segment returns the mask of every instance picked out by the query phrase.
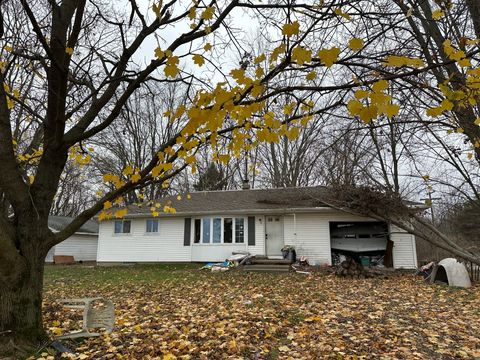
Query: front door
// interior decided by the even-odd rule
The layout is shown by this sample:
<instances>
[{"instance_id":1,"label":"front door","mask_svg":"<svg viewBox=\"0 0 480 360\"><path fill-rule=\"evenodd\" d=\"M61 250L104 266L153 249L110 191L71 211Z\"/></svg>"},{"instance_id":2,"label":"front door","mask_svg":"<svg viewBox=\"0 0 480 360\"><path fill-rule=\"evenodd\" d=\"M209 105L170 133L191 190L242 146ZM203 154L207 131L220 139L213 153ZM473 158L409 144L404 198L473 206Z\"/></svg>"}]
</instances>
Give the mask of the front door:
<instances>
[{"instance_id":1,"label":"front door","mask_svg":"<svg viewBox=\"0 0 480 360\"><path fill-rule=\"evenodd\" d=\"M283 231L283 218L280 216L265 216L266 224L266 233L265 237L266 243L266 253L268 257L275 257L282 256L281 250L284 246Z\"/></svg>"}]
</instances>

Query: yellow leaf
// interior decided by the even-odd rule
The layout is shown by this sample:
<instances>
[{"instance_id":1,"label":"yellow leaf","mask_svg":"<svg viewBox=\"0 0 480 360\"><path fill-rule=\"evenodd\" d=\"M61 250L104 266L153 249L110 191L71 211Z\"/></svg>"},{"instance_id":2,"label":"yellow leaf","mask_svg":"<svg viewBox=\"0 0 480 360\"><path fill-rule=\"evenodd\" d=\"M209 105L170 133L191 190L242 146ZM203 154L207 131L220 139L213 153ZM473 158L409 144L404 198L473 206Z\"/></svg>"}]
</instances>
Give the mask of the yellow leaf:
<instances>
[{"instance_id":1,"label":"yellow leaf","mask_svg":"<svg viewBox=\"0 0 480 360\"><path fill-rule=\"evenodd\" d=\"M106 219L109 215L110 214L104 211L102 211L99 216L98 219L100 221L102 221Z\"/></svg>"},{"instance_id":2,"label":"yellow leaf","mask_svg":"<svg viewBox=\"0 0 480 360\"><path fill-rule=\"evenodd\" d=\"M368 97L369 96L369 92L365 90L360 90L362 89L355 91L355 97L358 99L363 99Z\"/></svg>"},{"instance_id":3,"label":"yellow leaf","mask_svg":"<svg viewBox=\"0 0 480 360\"><path fill-rule=\"evenodd\" d=\"M205 63L204 57L200 54L195 54L194 53L193 58L194 63L200 67Z\"/></svg>"},{"instance_id":4,"label":"yellow leaf","mask_svg":"<svg viewBox=\"0 0 480 360\"><path fill-rule=\"evenodd\" d=\"M178 195L177 197L177 201L178 199L179 201L182 199L181 195Z\"/></svg>"},{"instance_id":5,"label":"yellow leaf","mask_svg":"<svg viewBox=\"0 0 480 360\"><path fill-rule=\"evenodd\" d=\"M257 79L259 79L263 77L264 75L264 71L262 67L258 66L255 71L255 75Z\"/></svg>"},{"instance_id":6,"label":"yellow leaf","mask_svg":"<svg viewBox=\"0 0 480 360\"><path fill-rule=\"evenodd\" d=\"M165 55L165 52L163 51L158 47L154 50L155 55L158 59L162 59Z\"/></svg>"},{"instance_id":7,"label":"yellow leaf","mask_svg":"<svg viewBox=\"0 0 480 360\"><path fill-rule=\"evenodd\" d=\"M227 154L223 154L218 156L219 161L225 164L226 165L227 165L230 159L230 155Z\"/></svg>"},{"instance_id":8,"label":"yellow leaf","mask_svg":"<svg viewBox=\"0 0 480 360\"><path fill-rule=\"evenodd\" d=\"M71 56L72 55L74 50L72 49L74 48L69 47L68 46L65 50L66 53Z\"/></svg>"},{"instance_id":9,"label":"yellow leaf","mask_svg":"<svg viewBox=\"0 0 480 360\"><path fill-rule=\"evenodd\" d=\"M363 48L364 46L364 42L362 39L358 38L352 38L349 42L348 47L352 50L357 51Z\"/></svg>"},{"instance_id":10,"label":"yellow leaf","mask_svg":"<svg viewBox=\"0 0 480 360\"><path fill-rule=\"evenodd\" d=\"M187 194L187 199L191 199L191 195L189 194Z\"/></svg>"},{"instance_id":11,"label":"yellow leaf","mask_svg":"<svg viewBox=\"0 0 480 360\"><path fill-rule=\"evenodd\" d=\"M132 183L136 183L141 179L141 175L137 173L131 176L131 181Z\"/></svg>"},{"instance_id":12,"label":"yellow leaf","mask_svg":"<svg viewBox=\"0 0 480 360\"><path fill-rule=\"evenodd\" d=\"M360 119L365 123L367 123L367 124L372 120L378 116L378 107L374 105L373 105L362 108L359 114Z\"/></svg>"},{"instance_id":13,"label":"yellow leaf","mask_svg":"<svg viewBox=\"0 0 480 360\"><path fill-rule=\"evenodd\" d=\"M306 62L310 62L312 58L312 56L311 51L301 46L298 46L292 50L292 60L296 62L300 65L302 65Z\"/></svg>"},{"instance_id":14,"label":"yellow leaf","mask_svg":"<svg viewBox=\"0 0 480 360\"><path fill-rule=\"evenodd\" d=\"M124 217L128 212L129 211L125 208L124 208L122 209L121 209L115 212L114 216L119 219Z\"/></svg>"},{"instance_id":15,"label":"yellow leaf","mask_svg":"<svg viewBox=\"0 0 480 360\"><path fill-rule=\"evenodd\" d=\"M473 157L473 153L469 152L467 155L468 160L471 160Z\"/></svg>"},{"instance_id":16,"label":"yellow leaf","mask_svg":"<svg viewBox=\"0 0 480 360\"><path fill-rule=\"evenodd\" d=\"M313 316L315 317L310 317L305 319L305 322L312 322L321 321L321 317L317 316Z\"/></svg>"},{"instance_id":17,"label":"yellow leaf","mask_svg":"<svg viewBox=\"0 0 480 360\"><path fill-rule=\"evenodd\" d=\"M133 168L131 165L128 165L128 166L124 168L122 174L123 172L123 175L127 176L132 174L134 169Z\"/></svg>"},{"instance_id":18,"label":"yellow leaf","mask_svg":"<svg viewBox=\"0 0 480 360\"><path fill-rule=\"evenodd\" d=\"M52 327L54 328L51 328L53 334L57 335L58 336L62 334L62 330L61 329L57 327Z\"/></svg>"},{"instance_id":19,"label":"yellow leaf","mask_svg":"<svg viewBox=\"0 0 480 360\"><path fill-rule=\"evenodd\" d=\"M465 130L462 128L460 127L456 129L456 132L459 133L464 133Z\"/></svg>"},{"instance_id":20,"label":"yellow leaf","mask_svg":"<svg viewBox=\"0 0 480 360\"><path fill-rule=\"evenodd\" d=\"M197 8L193 7L191 8L190 9L188 15L189 19L191 20L195 19L196 15L196 9Z\"/></svg>"},{"instance_id":21,"label":"yellow leaf","mask_svg":"<svg viewBox=\"0 0 480 360\"><path fill-rule=\"evenodd\" d=\"M29 180L29 184L33 184L35 176L34 178L34 175L30 175L28 176Z\"/></svg>"},{"instance_id":22,"label":"yellow leaf","mask_svg":"<svg viewBox=\"0 0 480 360\"><path fill-rule=\"evenodd\" d=\"M264 54L260 54L262 55L257 56L254 61L255 64L258 64L266 60L266 55Z\"/></svg>"},{"instance_id":23,"label":"yellow leaf","mask_svg":"<svg viewBox=\"0 0 480 360\"><path fill-rule=\"evenodd\" d=\"M286 352L290 350L290 348L288 346L284 345L282 346L281 346L277 349L281 352Z\"/></svg>"},{"instance_id":24,"label":"yellow leaf","mask_svg":"<svg viewBox=\"0 0 480 360\"><path fill-rule=\"evenodd\" d=\"M416 58L412 58L404 56L390 55L385 59L385 65L394 67L411 66L409 67L419 68L424 66L425 65L422 59Z\"/></svg>"},{"instance_id":25,"label":"yellow leaf","mask_svg":"<svg viewBox=\"0 0 480 360\"><path fill-rule=\"evenodd\" d=\"M210 51L212 49L212 45L210 43L206 43L203 48L204 48L205 51Z\"/></svg>"},{"instance_id":26,"label":"yellow leaf","mask_svg":"<svg viewBox=\"0 0 480 360\"><path fill-rule=\"evenodd\" d=\"M434 20L438 20L442 18L444 16L444 12L440 9L438 9L432 12L432 17Z\"/></svg>"},{"instance_id":27,"label":"yellow leaf","mask_svg":"<svg viewBox=\"0 0 480 360\"><path fill-rule=\"evenodd\" d=\"M376 82L372 85L372 90L375 92L380 92L388 88L388 82L385 80L380 80Z\"/></svg>"},{"instance_id":28,"label":"yellow leaf","mask_svg":"<svg viewBox=\"0 0 480 360\"><path fill-rule=\"evenodd\" d=\"M424 181L428 181L430 178L430 176L428 175L423 175L422 178Z\"/></svg>"},{"instance_id":29,"label":"yellow leaf","mask_svg":"<svg viewBox=\"0 0 480 360\"><path fill-rule=\"evenodd\" d=\"M309 72L306 76L306 80L311 81L312 81L316 78L317 74L315 71L313 71Z\"/></svg>"},{"instance_id":30,"label":"yellow leaf","mask_svg":"<svg viewBox=\"0 0 480 360\"><path fill-rule=\"evenodd\" d=\"M13 47L9 45L7 45L3 48L6 50L4 51L11 52L13 51Z\"/></svg>"},{"instance_id":31,"label":"yellow leaf","mask_svg":"<svg viewBox=\"0 0 480 360\"><path fill-rule=\"evenodd\" d=\"M467 67L471 66L471 60L469 58L465 58L458 61L459 66L463 67Z\"/></svg>"},{"instance_id":32,"label":"yellow leaf","mask_svg":"<svg viewBox=\"0 0 480 360\"><path fill-rule=\"evenodd\" d=\"M177 66L175 65L166 65L164 69L164 72L167 77L171 77L173 78L177 76L179 72L179 70Z\"/></svg>"},{"instance_id":33,"label":"yellow leaf","mask_svg":"<svg viewBox=\"0 0 480 360\"><path fill-rule=\"evenodd\" d=\"M154 4L152 5L152 9L158 19L161 19L162 2L161 0L158 4Z\"/></svg>"},{"instance_id":34,"label":"yellow leaf","mask_svg":"<svg viewBox=\"0 0 480 360\"><path fill-rule=\"evenodd\" d=\"M110 208L112 207L112 203L110 201L106 201L104 204L103 209L105 209L105 210Z\"/></svg>"},{"instance_id":35,"label":"yellow leaf","mask_svg":"<svg viewBox=\"0 0 480 360\"><path fill-rule=\"evenodd\" d=\"M299 34L299 23L300 22L296 21L295 22L284 24L282 28L282 34L288 37Z\"/></svg>"},{"instance_id":36,"label":"yellow leaf","mask_svg":"<svg viewBox=\"0 0 480 360\"><path fill-rule=\"evenodd\" d=\"M211 6L209 7L208 7L202 12L201 17L201 18L205 20L209 20L212 19L215 11L215 7Z\"/></svg>"},{"instance_id":37,"label":"yellow leaf","mask_svg":"<svg viewBox=\"0 0 480 360\"><path fill-rule=\"evenodd\" d=\"M349 14L343 12L341 8L337 8L335 11L335 14L343 17L347 20L350 20L351 18Z\"/></svg>"},{"instance_id":38,"label":"yellow leaf","mask_svg":"<svg viewBox=\"0 0 480 360\"><path fill-rule=\"evenodd\" d=\"M398 114L400 107L398 104L389 104L384 107L384 112L387 117L391 118L396 115L398 115Z\"/></svg>"},{"instance_id":39,"label":"yellow leaf","mask_svg":"<svg viewBox=\"0 0 480 360\"><path fill-rule=\"evenodd\" d=\"M431 117L437 117L441 115L443 111L444 110L440 107L436 107L432 108L428 108L426 111L426 114Z\"/></svg>"},{"instance_id":40,"label":"yellow leaf","mask_svg":"<svg viewBox=\"0 0 480 360\"><path fill-rule=\"evenodd\" d=\"M480 127L480 117L478 118L474 121L475 126L476 125L479 125Z\"/></svg>"},{"instance_id":41,"label":"yellow leaf","mask_svg":"<svg viewBox=\"0 0 480 360\"><path fill-rule=\"evenodd\" d=\"M350 100L347 106L347 107L349 111L352 116L358 116L363 108L363 104L360 101L351 99L353 100Z\"/></svg>"},{"instance_id":42,"label":"yellow leaf","mask_svg":"<svg viewBox=\"0 0 480 360\"><path fill-rule=\"evenodd\" d=\"M329 49L323 49L319 50L317 54L323 64L324 63L327 67L327 68L331 67L337 60L340 53L340 49L337 47L333 47Z\"/></svg>"}]
</instances>

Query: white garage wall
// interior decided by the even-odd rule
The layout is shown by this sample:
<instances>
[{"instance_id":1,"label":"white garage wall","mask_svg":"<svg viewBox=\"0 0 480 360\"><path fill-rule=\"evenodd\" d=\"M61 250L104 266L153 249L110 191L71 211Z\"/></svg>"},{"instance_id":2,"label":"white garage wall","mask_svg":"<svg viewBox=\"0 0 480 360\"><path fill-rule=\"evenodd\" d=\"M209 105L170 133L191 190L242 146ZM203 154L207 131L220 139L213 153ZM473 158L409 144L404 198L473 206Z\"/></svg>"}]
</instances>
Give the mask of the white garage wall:
<instances>
[{"instance_id":1,"label":"white garage wall","mask_svg":"<svg viewBox=\"0 0 480 360\"><path fill-rule=\"evenodd\" d=\"M73 256L75 261L95 261L97 257L98 235L83 235L75 234L55 246L54 255L66 255Z\"/></svg>"},{"instance_id":2,"label":"white garage wall","mask_svg":"<svg viewBox=\"0 0 480 360\"><path fill-rule=\"evenodd\" d=\"M131 234L114 234L114 220L102 221L99 228L99 240L97 262L187 262L191 261L190 246L184 246L184 218L158 218L159 222L159 233L146 233L146 218L142 219L131 219Z\"/></svg>"},{"instance_id":3,"label":"white garage wall","mask_svg":"<svg viewBox=\"0 0 480 360\"><path fill-rule=\"evenodd\" d=\"M331 264L330 231L330 222L347 221L376 221L378 220L352 215L350 214L332 210L332 211L318 213L289 215L284 215L284 234L285 244L294 245L297 252L297 256L305 255L312 263L319 264ZM393 253L394 267L399 268L412 269L416 267L416 257L415 240L413 236L396 228L392 227L391 232L392 232L391 239L394 243Z\"/></svg>"},{"instance_id":4,"label":"white garage wall","mask_svg":"<svg viewBox=\"0 0 480 360\"><path fill-rule=\"evenodd\" d=\"M415 237L408 233L407 233L394 225L390 226L391 240L394 241L393 254L393 263L395 268L414 269L417 267L417 257L416 250Z\"/></svg>"}]
</instances>

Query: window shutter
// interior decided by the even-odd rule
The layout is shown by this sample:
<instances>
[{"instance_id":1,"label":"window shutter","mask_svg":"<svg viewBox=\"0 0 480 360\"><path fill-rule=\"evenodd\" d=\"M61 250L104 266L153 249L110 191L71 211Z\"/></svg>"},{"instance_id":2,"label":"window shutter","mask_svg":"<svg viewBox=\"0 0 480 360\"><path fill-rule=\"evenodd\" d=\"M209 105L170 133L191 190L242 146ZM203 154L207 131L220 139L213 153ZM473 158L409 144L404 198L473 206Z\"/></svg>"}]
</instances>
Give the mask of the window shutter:
<instances>
[{"instance_id":1,"label":"window shutter","mask_svg":"<svg viewBox=\"0 0 480 360\"><path fill-rule=\"evenodd\" d=\"M253 215L252 217L248 217L248 246L255 246L255 218Z\"/></svg>"},{"instance_id":2,"label":"window shutter","mask_svg":"<svg viewBox=\"0 0 480 360\"><path fill-rule=\"evenodd\" d=\"M185 218L184 227L184 246L190 246L191 228L191 218Z\"/></svg>"}]
</instances>

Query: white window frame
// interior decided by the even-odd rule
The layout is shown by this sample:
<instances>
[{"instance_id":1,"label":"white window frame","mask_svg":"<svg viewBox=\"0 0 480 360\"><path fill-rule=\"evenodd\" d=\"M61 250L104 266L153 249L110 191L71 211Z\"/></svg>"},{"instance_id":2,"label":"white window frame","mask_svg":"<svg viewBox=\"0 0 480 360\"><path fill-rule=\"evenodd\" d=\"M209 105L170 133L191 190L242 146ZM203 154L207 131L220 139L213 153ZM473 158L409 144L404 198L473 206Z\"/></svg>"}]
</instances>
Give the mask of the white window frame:
<instances>
[{"instance_id":1,"label":"white window frame","mask_svg":"<svg viewBox=\"0 0 480 360\"><path fill-rule=\"evenodd\" d=\"M130 219L115 219L114 222L113 232L114 236L126 236L131 235L132 231L132 220ZM116 221L121 221L122 223L122 232L115 232L115 224L118 222ZM127 221L130 222L130 231L128 232L123 232L123 227L124 227L123 223Z\"/></svg>"},{"instance_id":2,"label":"white window frame","mask_svg":"<svg viewBox=\"0 0 480 360\"><path fill-rule=\"evenodd\" d=\"M196 217L192 218L192 245L197 246L208 246L215 245L213 246L228 245L244 245L247 243L248 225L248 218L243 216L226 215L224 216L210 216ZM232 243L224 243L224 221L227 217L232 219ZM221 219L220 235L221 241L217 243L213 243L213 219ZM243 242L236 242L236 219L243 219ZM204 219L210 219L210 235L209 242L203 242L204 228ZM198 243L195 242L195 220L200 220L200 238Z\"/></svg>"},{"instance_id":3,"label":"white window frame","mask_svg":"<svg viewBox=\"0 0 480 360\"><path fill-rule=\"evenodd\" d=\"M160 230L160 226L159 219L155 218L149 218L151 219L146 219L145 224L145 234L150 235L152 235L159 234ZM148 221L156 221L157 223L157 231L148 231Z\"/></svg>"}]
</instances>

